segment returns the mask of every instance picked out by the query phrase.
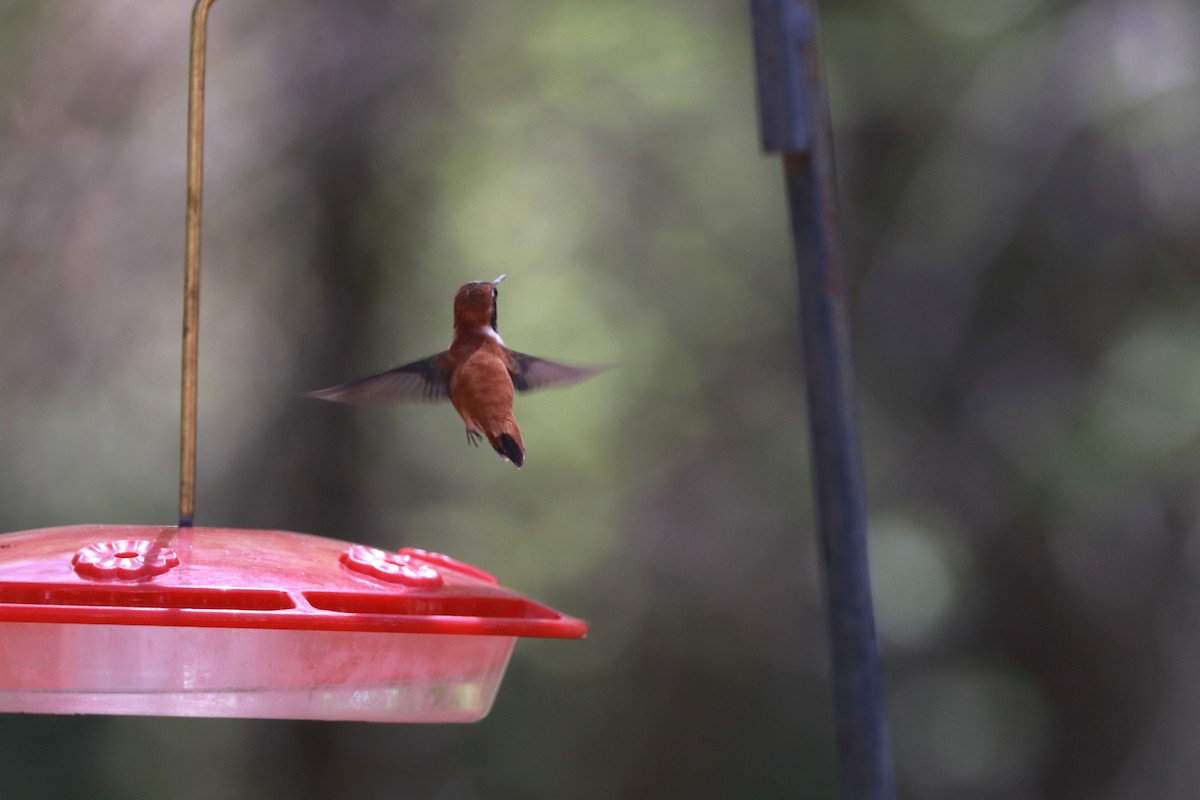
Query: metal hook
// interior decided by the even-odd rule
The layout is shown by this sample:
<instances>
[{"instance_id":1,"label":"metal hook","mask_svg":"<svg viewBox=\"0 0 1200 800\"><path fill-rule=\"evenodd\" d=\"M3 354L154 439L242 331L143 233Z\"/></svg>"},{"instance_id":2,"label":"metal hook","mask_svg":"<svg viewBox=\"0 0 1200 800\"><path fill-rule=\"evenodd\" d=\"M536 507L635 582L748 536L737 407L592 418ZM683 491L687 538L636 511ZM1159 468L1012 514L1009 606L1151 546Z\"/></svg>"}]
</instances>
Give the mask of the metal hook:
<instances>
[{"instance_id":1,"label":"metal hook","mask_svg":"<svg viewBox=\"0 0 1200 800\"><path fill-rule=\"evenodd\" d=\"M179 527L192 527L195 515L197 400L200 256L203 168L204 84L206 56L206 33L208 12L215 0L197 0L193 11L191 27L188 107L183 326Z\"/></svg>"}]
</instances>

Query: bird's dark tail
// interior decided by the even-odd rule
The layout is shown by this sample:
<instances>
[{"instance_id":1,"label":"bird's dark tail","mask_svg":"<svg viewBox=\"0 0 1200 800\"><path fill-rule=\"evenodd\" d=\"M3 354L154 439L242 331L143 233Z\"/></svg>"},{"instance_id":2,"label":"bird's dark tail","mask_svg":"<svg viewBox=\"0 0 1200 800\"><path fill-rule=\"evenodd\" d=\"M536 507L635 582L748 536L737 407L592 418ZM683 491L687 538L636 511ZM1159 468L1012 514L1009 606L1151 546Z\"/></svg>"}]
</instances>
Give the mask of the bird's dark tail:
<instances>
[{"instance_id":1,"label":"bird's dark tail","mask_svg":"<svg viewBox=\"0 0 1200 800\"><path fill-rule=\"evenodd\" d=\"M506 433L499 436L500 446L497 450L502 453L513 463L518 467L523 466L524 456L524 452L522 448L513 437Z\"/></svg>"},{"instance_id":2,"label":"bird's dark tail","mask_svg":"<svg viewBox=\"0 0 1200 800\"><path fill-rule=\"evenodd\" d=\"M495 433L488 432L488 439L495 451L501 456L512 462L518 468L523 466L525 453L519 429L514 418L510 417L499 426L499 431Z\"/></svg>"}]
</instances>

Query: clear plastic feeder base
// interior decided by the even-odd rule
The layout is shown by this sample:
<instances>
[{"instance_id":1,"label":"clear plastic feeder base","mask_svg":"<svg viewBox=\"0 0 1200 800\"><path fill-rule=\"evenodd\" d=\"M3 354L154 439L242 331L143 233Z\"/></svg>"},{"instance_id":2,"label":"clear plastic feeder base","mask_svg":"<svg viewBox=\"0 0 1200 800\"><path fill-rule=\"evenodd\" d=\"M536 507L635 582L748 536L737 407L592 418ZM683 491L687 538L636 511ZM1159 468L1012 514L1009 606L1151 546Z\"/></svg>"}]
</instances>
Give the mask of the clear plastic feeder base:
<instances>
[{"instance_id":1,"label":"clear plastic feeder base","mask_svg":"<svg viewBox=\"0 0 1200 800\"><path fill-rule=\"evenodd\" d=\"M385 722L467 722L481 719L489 711L516 641L515 637L395 633L381 633L25 623L10 623L0 629L0 712L73 713L380 721Z\"/></svg>"},{"instance_id":2,"label":"clear plastic feeder base","mask_svg":"<svg viewBox=\"0 0 1200 800\"><path fill-rule=\"evenodd\" d=\"M415 550L388 553L339 541L279 531L78 526L0 535L0 712L316 719L391 722L467 722L481 719L490 710L518 636L580 638L587 626L500 586L486 573L441 555Z\"/></svg>"}]
</instances>

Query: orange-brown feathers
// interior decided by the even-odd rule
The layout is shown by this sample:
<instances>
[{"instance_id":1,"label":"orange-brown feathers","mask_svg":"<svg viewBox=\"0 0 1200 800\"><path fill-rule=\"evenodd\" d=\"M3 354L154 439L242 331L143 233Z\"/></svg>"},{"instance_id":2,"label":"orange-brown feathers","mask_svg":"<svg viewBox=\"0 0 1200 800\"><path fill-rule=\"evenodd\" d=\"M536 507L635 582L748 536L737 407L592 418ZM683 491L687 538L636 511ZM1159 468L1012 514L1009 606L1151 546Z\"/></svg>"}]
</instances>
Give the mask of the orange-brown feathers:
<instances>
[{"instance_id":1,"label":"orange-brown feathers","mask_svg":"<svg viewBox=\"0 0 1200 800\"><path fill-rule=\"evenodd\" d=\"M494 280L468 283L459 288L454 299L454 335L448 350L352 382L309 393L314 398L363 405L412 400L439 401L449 399L465 423L468 441L476 445L485 435L497 454L519 467L523 465L525 453L521 435L513 413L513 394L556 385L570 385L599 373L603 368L569 366L511 350L505 346L497 331L497 286L505 275Z\"/></svg>"}]
</instances>

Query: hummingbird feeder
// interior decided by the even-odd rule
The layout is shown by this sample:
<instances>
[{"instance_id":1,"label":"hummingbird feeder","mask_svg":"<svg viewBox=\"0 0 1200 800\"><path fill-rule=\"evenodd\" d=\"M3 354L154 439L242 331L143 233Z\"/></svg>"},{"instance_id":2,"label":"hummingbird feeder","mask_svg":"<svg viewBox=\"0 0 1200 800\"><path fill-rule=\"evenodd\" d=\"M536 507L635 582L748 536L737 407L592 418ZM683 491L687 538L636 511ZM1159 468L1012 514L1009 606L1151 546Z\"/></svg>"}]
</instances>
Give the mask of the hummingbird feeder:
<instances>
[{"instance_id":1,"label":"hummingbird feeder","mask_svg":"<svg viewBox=\"0 0 1200 800\"><path fill-rule=\"evenodd\" d=\"M408 547L392 552L327 538L282 531L195 527L198 322L206 17L214 0L197 0L192 16L189 83L181 437L180 513L178 526L82 525L0 534L0 712L126 714L173 716L278 718L396 722L462 722L480 720L489 710L518 637L583 638L587 625L503 587L490 574L441 554Z\"/></svg>"}]
</instances>

